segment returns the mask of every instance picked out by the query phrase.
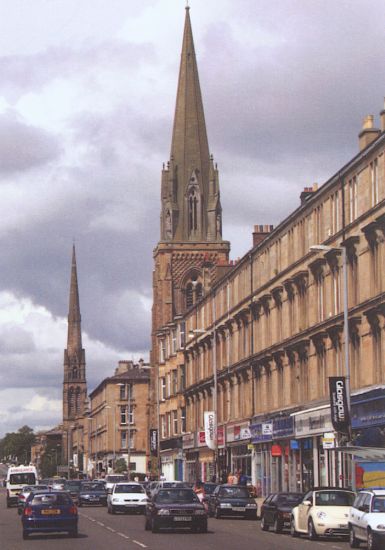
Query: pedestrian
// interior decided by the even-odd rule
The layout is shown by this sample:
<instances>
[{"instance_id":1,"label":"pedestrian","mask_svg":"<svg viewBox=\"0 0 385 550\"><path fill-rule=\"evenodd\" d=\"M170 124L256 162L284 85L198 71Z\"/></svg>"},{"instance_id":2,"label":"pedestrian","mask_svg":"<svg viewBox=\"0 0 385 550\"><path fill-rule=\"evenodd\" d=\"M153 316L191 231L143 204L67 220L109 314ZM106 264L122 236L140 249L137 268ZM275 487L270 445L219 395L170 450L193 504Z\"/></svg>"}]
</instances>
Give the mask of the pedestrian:
<instances>
[{"instance_id":1,"label":"pedestrian","mask_svg":"<svg viewBox=\"0 0 385 550\"><path fill-rule=\"evenodd\" d=\"M197 480L193 488L194 491L200 501L204 506L207 511L207 504L205 500L205 492L204 487L202 481L198 480Z\"/></svg>"},{"instance_id":2,"label":"pedestrian","mask_svg":"<svg viewBox=\"0 0 385 550\"><path fill-rule=\"evenodd\" d=\"M247 484L247 476L241 471L239 471L238 482L241 485L246 486Z\"/></svg>"}]
</instances>

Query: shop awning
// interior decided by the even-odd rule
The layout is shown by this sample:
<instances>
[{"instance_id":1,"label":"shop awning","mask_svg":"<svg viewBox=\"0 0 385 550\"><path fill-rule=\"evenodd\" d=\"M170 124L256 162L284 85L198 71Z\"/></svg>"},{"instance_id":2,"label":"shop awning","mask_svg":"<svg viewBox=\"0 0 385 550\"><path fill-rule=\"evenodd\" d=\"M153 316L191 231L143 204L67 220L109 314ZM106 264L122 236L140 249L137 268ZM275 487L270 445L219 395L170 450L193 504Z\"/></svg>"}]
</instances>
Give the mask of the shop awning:
<instances>
[{"instance_id":1,"label":"shop awning","mask_svg":"<svg viewBox=\"0 0 385 550\"><path fill-rule=\"evenodd\" d=\"M385 448L370 447L350 446L344 447L336 447L332 449L329 449L330 451L339 452L352 455L355 460L380 461L385 461Z\"/></svg>"}]
</instances>

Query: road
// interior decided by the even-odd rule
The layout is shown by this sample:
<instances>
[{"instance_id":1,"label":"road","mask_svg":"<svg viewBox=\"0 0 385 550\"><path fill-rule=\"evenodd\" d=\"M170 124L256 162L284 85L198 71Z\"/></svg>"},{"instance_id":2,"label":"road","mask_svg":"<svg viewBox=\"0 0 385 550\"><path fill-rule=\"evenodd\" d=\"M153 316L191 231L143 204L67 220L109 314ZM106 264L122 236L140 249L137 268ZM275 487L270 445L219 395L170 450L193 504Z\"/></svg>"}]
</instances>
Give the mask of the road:
<instances>
[{"instance_id":1,"label":"road","mask_svg":"<svg viewBox=\"0 0 385 550\"><path fill-rule=\"evenodd\" d=\"M217 520L213 518L209 520L209 532L205 534L194 534L184 531L176 532L163 532L155 534L144 530L144 516L128 515L108 515L106 508L92 507L83 507L79 509L79 536L76 540L63 535L35 535L26 541L22 541L21 523L16 508L7 509L5 503L5 491L0 489L0 550L28 550L32 549L47 550L104 550L109 549L118 550L122 549L137 550L144 548L155 550L232 550L244 548L270 550L346 550L350 547L346 541L339 539L311 542L304 538L294 539L288 534L277 534L261 531L259 521L247 521L240 519L223 519Z\"/></svg>"}]
</instances>

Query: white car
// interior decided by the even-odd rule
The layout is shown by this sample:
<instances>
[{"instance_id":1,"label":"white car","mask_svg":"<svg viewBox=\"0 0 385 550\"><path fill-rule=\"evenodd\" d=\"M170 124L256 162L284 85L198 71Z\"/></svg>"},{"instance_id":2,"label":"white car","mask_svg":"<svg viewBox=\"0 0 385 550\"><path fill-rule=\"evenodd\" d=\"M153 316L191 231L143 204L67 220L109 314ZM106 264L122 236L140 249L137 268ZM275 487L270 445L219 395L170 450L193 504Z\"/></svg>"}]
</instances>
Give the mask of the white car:
<instances>
[{"instance_id":1,"label":"white car","mask_svg":"<svg viewBox=\"0 0 385 550\"><path fill-rule=\"evenodd\" d=\"M349 530L350 546L353 548L358 548L361 542L366 542L368 550L379 550L385 548L385 489L367 489L359 492L350 510L349 519Z\"/></svg>"},{"instance_id":2,"label":"white car","mask_svg":"<svg viewBox=\"0 0 385 550\"><path fill-rule=\"evenodd\" d=\"M310 540L315 540L320 536L349 535L348 523L350 508L355 500L355 493L349 490L333 487L331 488L315 488L304 495L302 502L292 509L290 526L291 534L294 537L304 534L308 535Z\"/></svg>"},{"instance_id":3,"label":"white car","mask_svg":"<svg viewBox=\"0 0 385 550\"><path fill-rule=\"evenodd\" d=\"M107 491L111 490L116 483L124 482L128 481L128 476L125 474L109 474L104 478L105 486L105 487Z\"/></svg>"},{"instance_id":4,"label":"white car","mask_svg":"<svg viewBox=\"0 0 385 550\"><path fill-rule=\"evenodd\" d=\"M141 484L133 482L124 482L120 483L116 483L111 490L109 490L107 498L107 513L114 514L119 511L124 512L135 511L144 515L148 498L144 488Z\"/></svg>"}]
</instances>

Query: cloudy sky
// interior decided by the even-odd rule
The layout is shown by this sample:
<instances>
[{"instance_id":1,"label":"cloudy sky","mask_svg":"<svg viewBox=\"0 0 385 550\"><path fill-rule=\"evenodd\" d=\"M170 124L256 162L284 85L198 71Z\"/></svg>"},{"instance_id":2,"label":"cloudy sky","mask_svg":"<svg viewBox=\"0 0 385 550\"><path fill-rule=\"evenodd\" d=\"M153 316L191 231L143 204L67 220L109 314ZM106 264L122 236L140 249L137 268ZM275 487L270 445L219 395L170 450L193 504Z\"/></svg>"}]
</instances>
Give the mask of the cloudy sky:
<instances>
[{"instance_id":1,"label":"cloudy sky","mask_svg":"<svg viewBox=\"0 0 385 550\"><path fill-rule=\"evenodd\" d=\"M152 251L159 237L160 179L162 164L169 159L172 125L186 2L177 0L0 0L0 436L27 423L36 430L52 426L61 420L61 397L72 242L76 242L84 346L86 351L89 390L113 371L119 359L148 358L150 327ZM225 238L232 242L232 259L241 256L250 248L253 224L277 224L298 206L301 189L317 181L320 185L358 152L358 134L365 114L375 114L377 121L385 92L385 6L382 0L190 0L191 16L211 152L219 166Z\"/></svg>"}]
</instances>

